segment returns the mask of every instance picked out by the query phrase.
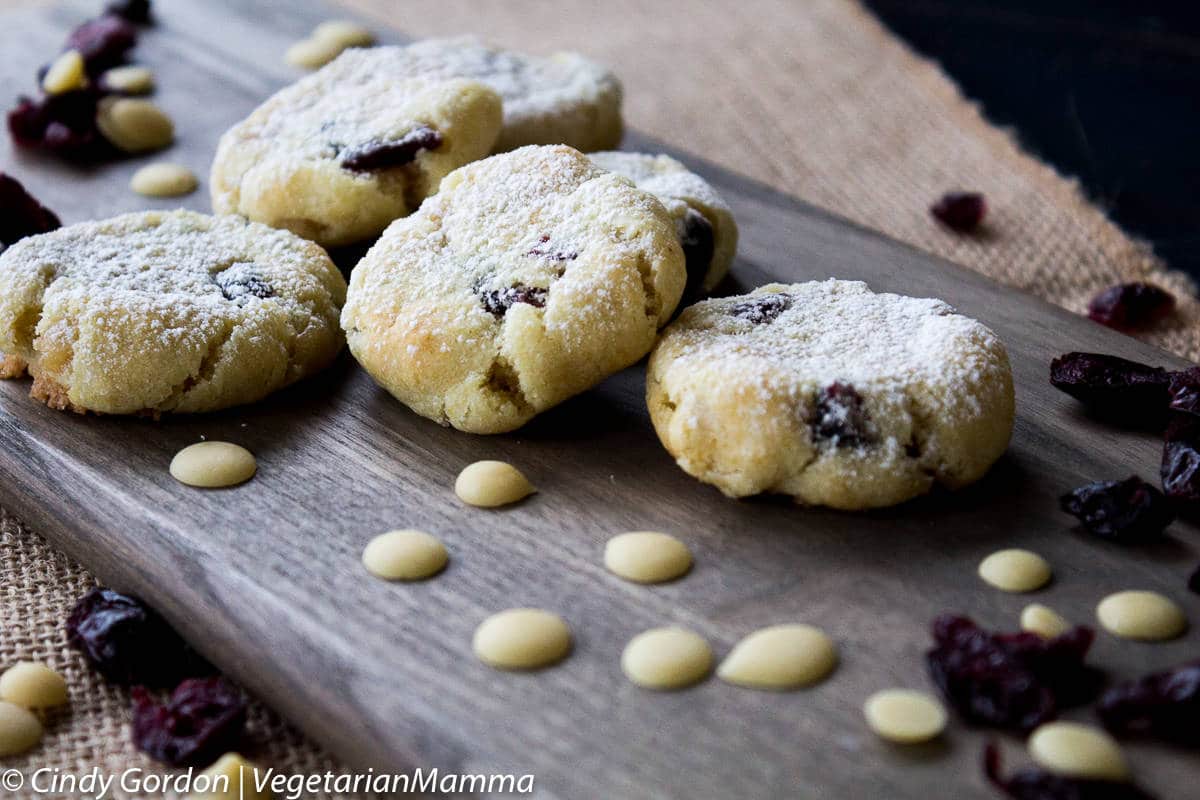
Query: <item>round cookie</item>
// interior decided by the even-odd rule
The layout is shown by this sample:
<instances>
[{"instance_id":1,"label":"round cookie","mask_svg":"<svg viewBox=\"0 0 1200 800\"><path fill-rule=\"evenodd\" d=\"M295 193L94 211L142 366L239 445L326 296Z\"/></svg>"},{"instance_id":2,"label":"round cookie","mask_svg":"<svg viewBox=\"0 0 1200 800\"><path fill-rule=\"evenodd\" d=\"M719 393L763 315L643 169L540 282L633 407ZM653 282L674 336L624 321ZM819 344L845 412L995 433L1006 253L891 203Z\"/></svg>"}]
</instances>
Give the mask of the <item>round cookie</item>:
<instances>
[{"instance_id":1,"label":"round cookie","mask_svg":"<svg viewBox=\"0 0 1200 800\"><path fill-rule=\"evenodd\" d=\"M738 237L738 229L729 207L710 184L671 156L614 151L589 154L593 161L601 167L630 179L640 188L657 196L674 218L687 263L688 279L684 297L697 298L713 290L727 274L736 253Z\"/></svg>"},{"instance_id":2,"label":"round cookie","mask_svg":"<svg viewBox=\"0 0 1200 800\"><path fill-rule=\"evenodd\" d=\"M452 169L487 155L501 130L502 112L499 96L480 82L455 78L419 77L388 62L386 49L349 49L328 65L278 92L221 137L210 178L213 210L217 213L235 213L275 227L285 228L328 247L345 245L377 235L393 220L412 212Z\"/></svg>"},{"instance_id":3,"label":"round cookie","mask_svg":"<svg viewBox=\"0 0 1200 800\"><path fill-rule=\"evenodd\" d=\"M872 293L863 282L831 280L790 285L772 284L742 296L705 301L690 307L665 331L648 362L647 399L652 421L663 444L686 472L734 497L770 492L792 495L797 502L846 509L862 509L893 505L928 491L935 483L954 489L978 480L1006 449L1013 425L1014 393L1006 350L992 331L938 300Z\"/></svg>"},{"instance_id":4,"label":"round cookie","mask_svg":"<svg viewBox=\"0 0 1200 800\"><path fill-rule=\"evenodd\" d=\"M209 411L254 401L330 364L343 342L337 319L345 294L345 281L321 247L289 233L231 216L215 217L188 211L131 213L108 220L78 224L22 240L0 255L0 350L26 362L35 380L30 394L56 408L117 414Z\"/></svg>"},{"instance_id":5,"label":"round cookie","mask_svg":"<svg viewBox=\"0 0 1200 800\"><path fill-rule=\"evenodd\" d=\"M530 146L467 165L446 177L440 191L411 216L394 222L354 270L342 321L352 353L375 380L417 413L468 432L495 433L514 430L539 413L644 357L678 303L686 278L682 251L671 219L659 201L622 178L597 167L587 157L568 146Z\"/></svg>"},{"instance_id":6,"label":"round cookie","mask_svg":"<svg viewBox=\"0 0 1200 800\"><path fill-rule=\"evenodd\" d=\"M382 69L395 70L394 74L468 78L486 84L502 97L504 122L493 152L501 152L532 144L566 144L583 151L611 149L619 145L623 131L621 112L622 85L609 69L575 53L559 52L542 57L487 46L472 36L423 40L402 48L377 48L371 51Z\"/></svg>"}]
</instances>

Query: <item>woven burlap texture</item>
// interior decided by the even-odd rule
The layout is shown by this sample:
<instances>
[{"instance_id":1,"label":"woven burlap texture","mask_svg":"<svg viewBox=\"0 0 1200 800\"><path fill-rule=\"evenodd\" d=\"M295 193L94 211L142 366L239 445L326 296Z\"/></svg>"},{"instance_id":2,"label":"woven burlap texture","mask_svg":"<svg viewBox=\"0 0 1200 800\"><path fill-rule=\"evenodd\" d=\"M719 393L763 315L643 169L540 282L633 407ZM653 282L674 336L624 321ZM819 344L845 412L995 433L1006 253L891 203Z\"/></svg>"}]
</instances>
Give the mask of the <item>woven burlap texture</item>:
<instances>
[{"instance_id":1,"label":"woven burlap texture","mask_svg":"<svg viewBox=\"0 0 1200 800\"><path fill-rule=\"evenodd\" d=\"M1078 311L1096 290L1119 280L1147 279L1170 288L1182 297L1177 315L1147 338L1193 359L1200 353L1200 328L1191 286L1183 276L1163 270L1149 251L1122 233L1066 179L1021 150L1011 135L990 125L933 63L920 59L851 0L752 0L735 4L716 0L669 7L630 0L544 2L515 0L492 4L447 0L400 17L386 0L354 0L349 6L416 37L476 32L497 43L540 52L576 48L616 67L626 86L626 114L629 126L894 237ZM113 773L133 766L156 769L128 743L126 693L103 684L65 644L61 623L73 602L94 579L5 512L0 518L1 615L0 666L23 660L42 661L63 672L71 685L70 710L50 717L42 746L4 766L58 768L75 773L96 766ZM251 738L255 760L288 773L315 773L335 767L332 759L261 706L254 707ZM956 236L933 223L926 212L930 201L953 187L985 192L992 210L984 236Z\"/></svg>"}]
</instances>

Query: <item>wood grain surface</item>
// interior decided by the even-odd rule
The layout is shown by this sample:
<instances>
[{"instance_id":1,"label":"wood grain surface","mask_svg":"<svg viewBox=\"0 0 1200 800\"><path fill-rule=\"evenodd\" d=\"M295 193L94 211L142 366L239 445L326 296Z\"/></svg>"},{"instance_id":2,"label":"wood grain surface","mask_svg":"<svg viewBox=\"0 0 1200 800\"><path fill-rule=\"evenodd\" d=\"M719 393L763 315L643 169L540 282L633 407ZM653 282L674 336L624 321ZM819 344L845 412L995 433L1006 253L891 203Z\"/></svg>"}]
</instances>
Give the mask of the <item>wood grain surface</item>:
<instances>
[{"instance_id":1,"label":"wood grain surface","mask_svg":"<svg viewBox=\"0 0 1200 800\"><path fill-rule=\"evenodd\" d=\"M506 437L477 437L443 429L405 410L344 356L329 372L257 405L212 415L151 421L62 415L28 400L26 382L0 384L0 501L111 584L144 596L223 669L351 763L388 771L437 766L444 771L533 773L541 797L793 797L986 798L978 764L986 734L953 722L943 741L922 747L888 747L866 732L859 707L868 693L890 686L930 687L922 664L930 620L942 610L964 611L988 626L1015 629L1020 608L1034 598L1083 623L1106 593L1127 588L1160 589L1200 621L1200 602L1184 586L1197 555L1195 526L1178 522L1163 544L1137 550L1112 546L1077 535L1055 505L1058 494L1090 479L1156 474L1160 448L1155 436L1120 432L1090 421L1045 381L1049 359L1067 349L1098 350L1175 366L1181 360L809 207L743 177L683 156L726 194L743 231L730 289L831 276L868 280L875 289L939 296L993 327L1010 348L1020 411L1011 451L977 487L866 515L807 510L774 500L731 501L682 473L658 444L644 410L642 367L632 368ZM328 10L300 3L179 2L139 47L139 59L159 72L159 101L176 118L181 139L169 156L205 174L218 134L294 75L280 64L282 50ZM842 664L829 681L811 690L778 694L739 689L713 679L678 694L646 692L624 680L618 660L626 640L648 627L678 623L704 634L721 657L744 633L786 620L820 624L840 643ZM473 659L472 629L492 611L525 604L559 611L574 628L576 650L563 665L533 674L497 673ZM16 174L67 222L153 205L125 188L135 162L80 172L0 149L0 168ZM697 558L692 574L660 587L633 586L604 571L600 558L607 537L629 529L662 529L684 536ZM368 578L358 560L373 534L399 526L436 532L451 549L451 564L439 578L413 586ZM91 3L15 12L0 22L2 85L18 87ZM257 454L261 471L250 483L227 491L196 491L173 482L166 468L176 450L201 438L236 441ZM460 467L481 457L510 460L531 476L541 492L515 508L490 512L463 507L450 489ZM1029 598L984 588L973 572L980 557L1005 546L1030 546L1054 564L1055 582ZM1122 678L1194 658L1200 637L1194 631L1174 642L1147 646L1099 635L1092 660ZM1140 781L1164 798L1188 796L1200 777L1200 762L1168 747L1138 743L1128 747ZM206 210L205 188L185 205ZM633 134L627 147L657 147Z\"/></svg>"}]
</instances>

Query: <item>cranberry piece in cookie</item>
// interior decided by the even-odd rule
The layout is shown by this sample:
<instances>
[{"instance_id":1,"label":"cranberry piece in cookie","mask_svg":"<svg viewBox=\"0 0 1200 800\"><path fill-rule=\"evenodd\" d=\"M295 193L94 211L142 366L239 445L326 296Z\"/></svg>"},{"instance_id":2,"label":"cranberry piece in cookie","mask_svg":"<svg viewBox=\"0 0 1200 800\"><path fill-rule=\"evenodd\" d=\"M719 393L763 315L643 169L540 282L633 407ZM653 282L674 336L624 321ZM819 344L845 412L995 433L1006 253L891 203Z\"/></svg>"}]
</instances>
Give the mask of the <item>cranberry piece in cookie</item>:
<instances>
[{"instance_id":1,"label":"cranberry piece in cookie","mask_svg":"<svg viewBox=\"0 0 1200 800\"><path fill-rule=\"evenodd\" d=\"M443 137L438 131L428 126L420 125L396 140L374 140L342 152L341 165L350 171L371 171L392 168L412 163L416 158L418 153L424 150L435 150L443 144Z\"/></svg>"},{"instance_id":2,"label":"cranberry piece in cookie","mask_svg":"<svg viewBox=\"0 0 1200 800\"><path fill-rule=\"evenodd\" d=\"M772 322L791 306L793 301L790 295L783 293L773 293L757 296L752 299L737 303L729 308L729 313L736 317L743 319L755 325L764 325Z\"/></svg>"},{"instance_id":3,"label":"cranberry piece in cookie","mask_svg":"<svg viewBox=\"0 0 1200 800\"><path fill-rule=\"evenodd\" d=\"M814 438L820 441L829 441L838 447L853 447L870 442L869 418L864 406L864 399L849 383L835 382L820 390L812 413L808 419Z\"/></svg>"},{"instance_id":4,"label":"cranberry piece in cookie","mask_svg":"<svg viewBox=\"0 0 1200 800\"><path fill-rule=\"evenodd\" d=\"M513 305L523 303L538 308L544 308L548 291L542 288L517 285L500 289L485 290L480 293L481 302L486 310L494 316L502 318Z\"/></svg>"}]
</instances>

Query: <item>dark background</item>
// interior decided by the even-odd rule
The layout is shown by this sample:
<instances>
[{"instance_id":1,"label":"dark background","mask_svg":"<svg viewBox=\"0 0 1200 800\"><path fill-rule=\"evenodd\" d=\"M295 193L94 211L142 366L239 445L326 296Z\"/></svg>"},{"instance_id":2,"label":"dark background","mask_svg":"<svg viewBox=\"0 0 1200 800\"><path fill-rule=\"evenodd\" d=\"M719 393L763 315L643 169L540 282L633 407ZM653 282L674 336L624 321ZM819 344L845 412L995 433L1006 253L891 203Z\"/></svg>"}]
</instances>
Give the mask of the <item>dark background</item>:
<instances>
[{"instance_id":1,"label":"dark background","mask_svg":"<svg viewBox=\"0 0 1200 800\"><path fill-rule=\"evenodd\" d=\"M1150 243L1167 263L1200 279L1200 0L1169 2L1123 0L865 0L889 27L924 55L938 61L968 97L980 102L993 122L1016 130L1023 145L1065 174L1079 178L1089 196L1126 230Z\"/></svg>"}]
</instances>

